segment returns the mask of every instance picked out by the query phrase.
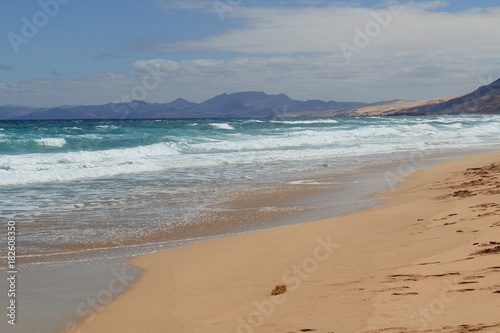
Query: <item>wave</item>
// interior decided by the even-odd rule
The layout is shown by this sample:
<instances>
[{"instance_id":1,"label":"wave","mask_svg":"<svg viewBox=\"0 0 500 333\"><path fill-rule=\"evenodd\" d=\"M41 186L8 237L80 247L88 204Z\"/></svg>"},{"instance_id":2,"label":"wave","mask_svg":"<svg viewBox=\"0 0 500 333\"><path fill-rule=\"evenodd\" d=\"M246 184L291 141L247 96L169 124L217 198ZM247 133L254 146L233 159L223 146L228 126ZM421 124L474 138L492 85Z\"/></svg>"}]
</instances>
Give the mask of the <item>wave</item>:
<instances>
[{"instance_id":1,"label":"wave","mask_svg":"<svg viewBox=\"0 0 500 333\"><path fill-rule=\"evenodd\" d=\"M16 185L36 183L68 181L90 178L108 177L123 174L157 171L173 165L169 159L181 153L169 143L160 143L152 145L121 149L114 149L95 151L64 152L48 154L36 153L20 155L10 155L0 156L1 165L0 172L0 185Z\"/></svg>"},{"instance_id":2,"label":"wave","mask_svg":"<svg viewBox=\"0 0 500 333\"><path fill-rule=\"evenodd\" d=\"M341 124L335 128L331 127L285 130L266 132L266 135L257 135L244 133L237 137L228 135L222 140L198 142L190 145L194 150L209 152L225 152L238 151L243 152L260 151L300 150L335 147L339 148L350 147L366 147L373 144L396 149L419 149L429 144L435 147L449 148L452 146L460 148L472 144L482 143L489 144L493 143L490 138L494 136L500 136L500 127L496 122L490 123L478 123L469 127L459 129L459 125L455 124L451 127L445 124L432 124L415 122L411 124L392 120L388 122L365 125L361 127L348 124Z\"/></svg>"},{"instance_id":3,"label":"wave","mask_svg":"<svg viewBox=\"0 0 500 333\"><path fill-rule=\"evenodd\" d=\"M33 141L39 145L41 146L52 147L62 147L67 144L66 140L63 138L43 138L39 139L34 139Z\"/></svg>"},{"instance_id":4,"label":"wave","mask_svg":"<svg viewBox=\"0 0 500 333\"><path fill-rule=\"evenodd\" d=\"M117 129L120 127L113 125L96 125L95 128L100 129Z\"/></svg>"},{"instance_id":5,"label":"wave","mask_svg":"<svg viewBox=\"0 0 500 333\"><path fill-rule=\"evenodd\" d=\"M243 121L244 124L253 123L264 123L266 122L262 120L250 119L252 120L247 120Z\"/></svg>"},{"instance_id":6,"label":"wave","mask_svg":"<svg viewBox=\"0 0 500 333\"><path fill-rule=\"evenodd\" d=\"M5 143L0 141L0 149L5 149L9 154L0 155L0 185L26 184L31 183L68 181L87 178L109 177L118 175L189 168L208 168L230 164L241 164L256 165L270 161L297 160L334 157L344 155L362 155L407 150L460 148L500 144L500 133L499 118L485 122L480 118L451 118L436 123L436 118L427 119L435 122L420 121L416 119L397 118L381 119L359 118L361 119L326 119L285 121L296 124L326 122L336 124L332 126L285 127L259 126L248 128L240 125L233 127L231 122L219 123L200 120L195 131L186 131L186 123L165 122L169 128L175 128L168 137L161 138L166 132L157 130L149 133L126 130L127 134L108 136L99 132L72 136L68 144L64 138L35 138L36 145L46 147L65 147L58 150L33 147L34 139L12 140ZM99 140L99 145L81 144L92 140ZM135 146L117 148L117 144ZM100 150L85 150L81 147L87 147ZM221 131L206 130L213 127ZM150 128L143 127L142 132Z\"/></svg>"},{"instance_id":7,"label":"wave","mask_svg":"<svg viewBox=\"0 0 500 333\"><path fill-rule=\"evenodd\" d=\"M227 123L210 123L209 125L213 127L213 128L227 130L234 130L235 128L229 124Z\"/></svg>"},{"instance_id":8,"label":"wave","mask_svg":"<svg viewBox=\"0 0 500 333\"><path fill-rule=\"evenodd\" d=\"M273 123L290 124L294 125L295 124L334 124L338 123L338 121L333 119L320 119L316 120L306 120L286 121L270 121Z\"/></svg>"}]
</instances>

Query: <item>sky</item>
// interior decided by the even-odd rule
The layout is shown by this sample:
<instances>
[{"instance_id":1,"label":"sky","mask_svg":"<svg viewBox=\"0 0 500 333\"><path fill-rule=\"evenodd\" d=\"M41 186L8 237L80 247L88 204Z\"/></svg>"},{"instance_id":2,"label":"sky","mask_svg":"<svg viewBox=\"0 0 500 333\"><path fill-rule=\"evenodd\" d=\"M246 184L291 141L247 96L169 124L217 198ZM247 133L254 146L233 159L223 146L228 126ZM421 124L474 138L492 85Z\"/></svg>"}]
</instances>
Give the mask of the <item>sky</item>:
<instances>
[{"instance_id":1,"label":"sky","mask_svg":"<svg viewBox=\"0 0 500 333\"><path fill-rule=\"evenodd\" d=\"M5 0L0 2L0 105L12 104L39 107L125 102L136 99L151 102L168 102L180 97L195 102L200 102L219 94L243 91L263 91L270 94L284 93L298 100L319 99L323 100L372 102L396 99L418 100L466 93L500 78L500 2L493 0L459 1L386 1L368 0L346 1L301 0L24 0Z\"/></svg>"}]
</instances>

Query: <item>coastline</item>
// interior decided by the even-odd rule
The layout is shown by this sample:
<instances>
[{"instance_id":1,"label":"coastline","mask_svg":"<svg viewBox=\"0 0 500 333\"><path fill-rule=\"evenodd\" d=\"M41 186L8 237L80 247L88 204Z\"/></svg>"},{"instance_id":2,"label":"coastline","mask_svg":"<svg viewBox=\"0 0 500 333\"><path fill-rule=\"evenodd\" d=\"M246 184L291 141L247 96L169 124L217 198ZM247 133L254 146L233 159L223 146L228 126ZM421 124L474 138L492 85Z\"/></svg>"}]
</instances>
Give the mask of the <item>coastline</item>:
<instances>
[{"instance_id":1,"label":"coastline","mask_svg":"<svg viewBox=\"0 0 500 333\"><path fill-rule=\"evenodd\" d=\"M371 196L391 185L409 170L400 169L400 165L410 162L412 168L421 167L426 164L433 164L456 155L448 153L425 155L431 159L421 160L410 159L416 153L391 155L390 159L382 162L378 159L365 158L355 164L361 167L342 172L337 165L321 168L321 174L296 174L292 177L280 182L282 186L272 187L270 183L266 188L256 187L241 191L235 190L227 194L211 207L218 213L193 223L191 228L175 230L180 239L174 234L158 235L159 240L142 244L107 248L96 247L76 252L61 252L48 257L41 255L20 257L23 275L23 296L19 301L23 310L20 314L18 330L44 333L61 332L66 327L72 328L80 318L98 313L102 306L109 303L140 275L140 270L127 264L128 258L204 240L294 224L298 224L333 216L339 216L377 205L381 201ZM121 282L110 289L109 284L122 274L126 275L125 284ZM162 239L162 235L172 239ZM45 278L40 282L40 275ZM0 288L4 285L0 280Z\"/></svg>"},{"instance_id":2,"label":"coastline","mask_svg":"<svg viewBox=\"0 0 500 333\"><path fill-rule=\"evenodd\" d=\"M470 331L497 332L500 327L495 311L500 305L498 278L500 274L494 242L500 242L500 231L494 202L498 202L499 194L492 190L496 170L479 170L465 175L467 168L480 168L500 161L500 153L466 157L420 170L405 179L405 183L397 189L379 194L386 200L382 205L344 216L205 241L165 251L132 258L130 263L144 270L144 274L122 294L92 317L83 318L76 332L163 332L166 328L173 332L394 332L407 331L466 332ZM290 290L281 296L269 296L274 286L286 282ZM477 311L470 311L471 304L477 305ZM483 255L477 252L487 250Z\"/></svg>"}]
</instances>

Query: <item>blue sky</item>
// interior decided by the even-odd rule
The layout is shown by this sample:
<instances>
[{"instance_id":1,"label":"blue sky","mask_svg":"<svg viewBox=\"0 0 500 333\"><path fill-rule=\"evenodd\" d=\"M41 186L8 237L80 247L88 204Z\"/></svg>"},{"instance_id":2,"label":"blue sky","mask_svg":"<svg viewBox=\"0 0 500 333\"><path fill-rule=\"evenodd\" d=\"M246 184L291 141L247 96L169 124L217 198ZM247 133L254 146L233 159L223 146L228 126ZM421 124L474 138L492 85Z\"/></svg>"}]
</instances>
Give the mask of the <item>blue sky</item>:
<instances>
[{"instance_id":1,"label":"blue sky","mask_svg":"<svg viewBox=\"0 0 500 333\"><path fill-rule=\"evenodd\" d=\"M390 1L363 0L353 1L294 0L290 1L210 0L85 0L60 0L20 1L8 0L0 2L0 105L15 104L34 106L55 106L65 104L98 104L137 98L153 102L167 102L179 97L198 102L220 93L251 90L288 94L292 98L366 102L393 99L421 99L465 93L500 77L500 5L491 0L469 1Z\"/></svg>"}]
</instances>

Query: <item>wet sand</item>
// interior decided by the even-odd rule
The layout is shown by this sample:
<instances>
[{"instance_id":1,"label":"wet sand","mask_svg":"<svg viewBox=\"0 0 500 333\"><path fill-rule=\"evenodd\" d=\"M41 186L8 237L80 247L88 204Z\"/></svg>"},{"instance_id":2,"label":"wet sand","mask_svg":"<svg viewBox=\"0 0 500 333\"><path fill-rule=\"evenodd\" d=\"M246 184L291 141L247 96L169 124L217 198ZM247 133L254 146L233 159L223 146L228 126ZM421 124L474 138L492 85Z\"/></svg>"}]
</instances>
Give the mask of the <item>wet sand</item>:
<instances>
[{"instance_id":1,"label":"wet sand","mask_svg":"<svg viewBox=\"0 0 500 333\"><path fill-rule=\"evenodd\" d=\"M112 302L100 309L97 315L83 318L80 326L68 331L84 332L341 332L500 332L500 283L500 154L487 154L444 163L415 172L400 188L379 194L386 200L383 205L340 217L205 241L178 248L133 258L130 263L144 270L144 274ZM279 296L270 296L274 286L283 283L287 284L287 292Z\"/></svg>"},{"instance_id":2,"label":"wet sand","mask_svg":"<svg viewBox=\"0 0 500 333\"><path fill-rule=\"evenodd\" d=\"M185 225L153 231L150 237L121 240L107 244L95 243L52 249L39 253L25 250L26 243L20 250L19 263L20 288L17 332L59 333L64 327L71 327L82 315L92 316L119 294L137 277L140 270L124 264L128 258L141 254L155 252L212 238L255 231L261 229L306 222L324 217L349 213L371 206L378 202L369 195L389 185L383 175L387 172L398 177L398 161L378 163L371 163L366 167L346 173L332 172L332 168L324 168L325 174L290 180L277 187L252 188L228 193L218 203L214 203L210 214ZM0 328L10 329L5 316L0 312ZM5 289L6 281L0 280L0 289ZM116 283L118 276L126 276ZM0 300L6 297L2 294Z\"/></svg>"}]
</instances>

